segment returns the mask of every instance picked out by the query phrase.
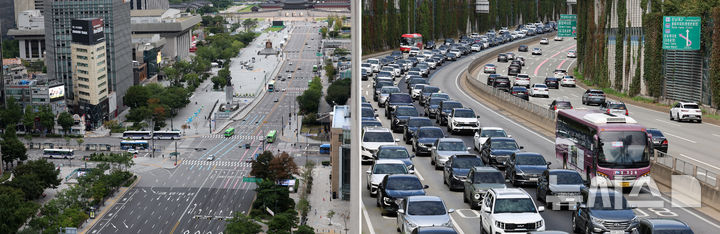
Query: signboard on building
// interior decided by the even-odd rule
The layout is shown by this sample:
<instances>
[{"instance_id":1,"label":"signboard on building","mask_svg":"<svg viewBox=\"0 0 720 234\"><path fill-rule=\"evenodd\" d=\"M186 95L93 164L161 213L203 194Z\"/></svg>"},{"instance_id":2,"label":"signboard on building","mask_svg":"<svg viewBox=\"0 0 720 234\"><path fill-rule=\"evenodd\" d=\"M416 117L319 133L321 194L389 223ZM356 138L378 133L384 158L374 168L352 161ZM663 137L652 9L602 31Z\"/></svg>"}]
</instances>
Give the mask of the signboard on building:
<instances>
[{"instance_id":1,"label":"signboard on building","mask_svg":"<svg viewBox=\"0 0 720 234\"><path fill-rule=\"evenodd\" d=\"M73 19L71 23L72 42L87 45L93 45L104 41L104 27L103 20L99 18L86 18L82 19Z\"/></svg>"},{"instance_id":2,"label":"signboard on building","mask_svg":"<svg viewBox=\"0 0 720 234\"><path fill-rule=\"evenodd\" d=\"M64 85L60 85L58 86L51 87L47 90L49 91L49 96L51 101L60 100L64 98L65 94L65 89Z\"/></svg>"},{"instance_id":3,"label":"signboard on building","mask_svg":"<svg viewBox=\"0 0 720 234\"><path fill-rule=\"evenodd\" d=\"M558 34L556 34L560 37L576 37L577 31L577 15L575 15L561 14L560 20L558 22Z\"/></svg>"},{"instance_id":4,"label":"signboard on building","mask_svg":"<svg viewBox=\"0 0 720 234\"><path fill-rule=\"evenodd\" d=\"M272 26L275 27L280 27L284 26L284 21L272 21Z\"/></svg>"},{"instance_id":5,"label":"signboard on building","mask_svg":"<svg viewBox=\"0 0 720 234\"><path fill-rule=\"evenodd\" d=\"M669 16L663 16L663 33L662 48L666 50L700 50L701 17Z\"/></svg>"}]
</instances>

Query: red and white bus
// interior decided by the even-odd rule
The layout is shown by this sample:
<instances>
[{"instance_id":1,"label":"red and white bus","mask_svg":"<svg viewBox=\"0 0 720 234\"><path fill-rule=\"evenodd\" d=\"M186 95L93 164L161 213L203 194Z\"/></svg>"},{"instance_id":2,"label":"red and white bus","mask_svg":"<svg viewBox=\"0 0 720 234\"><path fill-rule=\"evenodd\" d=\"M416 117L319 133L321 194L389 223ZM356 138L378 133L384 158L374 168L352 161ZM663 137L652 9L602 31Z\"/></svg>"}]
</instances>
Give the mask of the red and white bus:
<instances>
[{"instance_id":1,"label":"red and white bus","mask_svg":"<svg viewBox=\"0 0 720 234\"><path fill-rule=\"evenodd\" d=\"M645 127L639 124L631 117L608 114L596 111L580 110L560 110L557 115L555 149L557 158L562 159L567 168L576 170L587 179L596 182L598 186L615 187L631 187L640 179L649 175L650 169L650 157L652 153L653 146Z\"/></svg>"},{"instance_id":2,"label":"red and white bus","mask_svg":"<svg viewBox=\"0 0 720 234\"><path fill-rule=\"evenodd\" d=\"M422 35L417 33L413 33L411 34L404 34L401 36L400 43L400 50L403 52L409 52L412 47L424 48L423 47L423 42Z\"/></svg>"}]
</instances>

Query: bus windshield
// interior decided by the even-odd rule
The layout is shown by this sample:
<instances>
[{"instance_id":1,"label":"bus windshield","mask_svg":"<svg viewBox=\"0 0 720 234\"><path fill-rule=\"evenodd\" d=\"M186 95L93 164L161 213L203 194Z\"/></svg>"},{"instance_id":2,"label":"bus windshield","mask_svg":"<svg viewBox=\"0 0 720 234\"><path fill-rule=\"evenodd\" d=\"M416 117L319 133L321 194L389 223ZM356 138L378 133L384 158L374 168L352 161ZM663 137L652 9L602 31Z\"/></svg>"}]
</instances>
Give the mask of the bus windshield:
<instances>
[{"instance_id":1,"label":"bus windshield","mask_svg":"<svg viewBox=\"0 0 720 234\"><path fill-rule=\"evenodd\" d=\"M401 37L400 44L403 46L415 46L417 42L421 41L423 39L420 37Z\"/></svg>"},{"instance_id":2,"label":"bus windshield","mask_svg":"<svg viewBox=\"0 0 720 234\"><path fill-rule=\"evenodd\" d=\"M647 167L649 164L649 148L647 142L647 135L641 131L608 131L600 133L600 139L601 145L598 160L598 165L603 167L618 168L632 168Z\"/></svg>"}]
</instances>

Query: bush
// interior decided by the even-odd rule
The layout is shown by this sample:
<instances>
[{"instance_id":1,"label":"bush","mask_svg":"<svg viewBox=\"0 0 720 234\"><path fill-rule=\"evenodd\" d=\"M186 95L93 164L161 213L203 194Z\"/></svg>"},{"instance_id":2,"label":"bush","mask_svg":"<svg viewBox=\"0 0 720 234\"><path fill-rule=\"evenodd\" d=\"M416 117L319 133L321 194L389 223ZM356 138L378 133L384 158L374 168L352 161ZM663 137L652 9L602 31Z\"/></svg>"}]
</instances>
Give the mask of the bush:
<instances>
[{"instance_id":1,"label":"bush","mask_svg":"<svg viewBox=\"0 0 720 234\"><path fill-rule=\"evenodd\" d=\"M309 113L305 115L304 114L302 121L303 125L316 125L320 123L317 121L317 117L316 113Z\"/></svg>"}]
</instances>

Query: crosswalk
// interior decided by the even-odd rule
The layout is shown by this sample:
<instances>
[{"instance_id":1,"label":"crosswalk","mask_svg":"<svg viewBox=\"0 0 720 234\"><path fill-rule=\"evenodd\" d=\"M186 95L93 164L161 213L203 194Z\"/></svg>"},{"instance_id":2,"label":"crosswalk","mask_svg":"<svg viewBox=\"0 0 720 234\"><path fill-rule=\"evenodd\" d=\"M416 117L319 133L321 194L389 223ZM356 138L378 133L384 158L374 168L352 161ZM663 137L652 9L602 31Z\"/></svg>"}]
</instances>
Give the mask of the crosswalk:
<instances>
[{"instance_id":1,"label":"crosswalk","mask_svg":"<svg viewBox=\"0 0 720 234\"><path fill-rule=\"evenodd\" d=\"M264 136L260 136L240 135L235 135L228 137L226 137L222 134L214 134L210 135L203 135L202 138L209 138L222 139L227 138L237 140L260 140L264 139Z\"/></svg>"},{"instance_id":2,"label":"crosswalk","mask_svg":"<svg viewBox=\"0 0 720 234\"><path fill-rule=\"evenodd\" d=\"M251 167L252 163L248 162L230 161L216 161L196 160L184 160L181 164L192 166L209 166L230 167Z\"/></svg>"}]
</instances>

